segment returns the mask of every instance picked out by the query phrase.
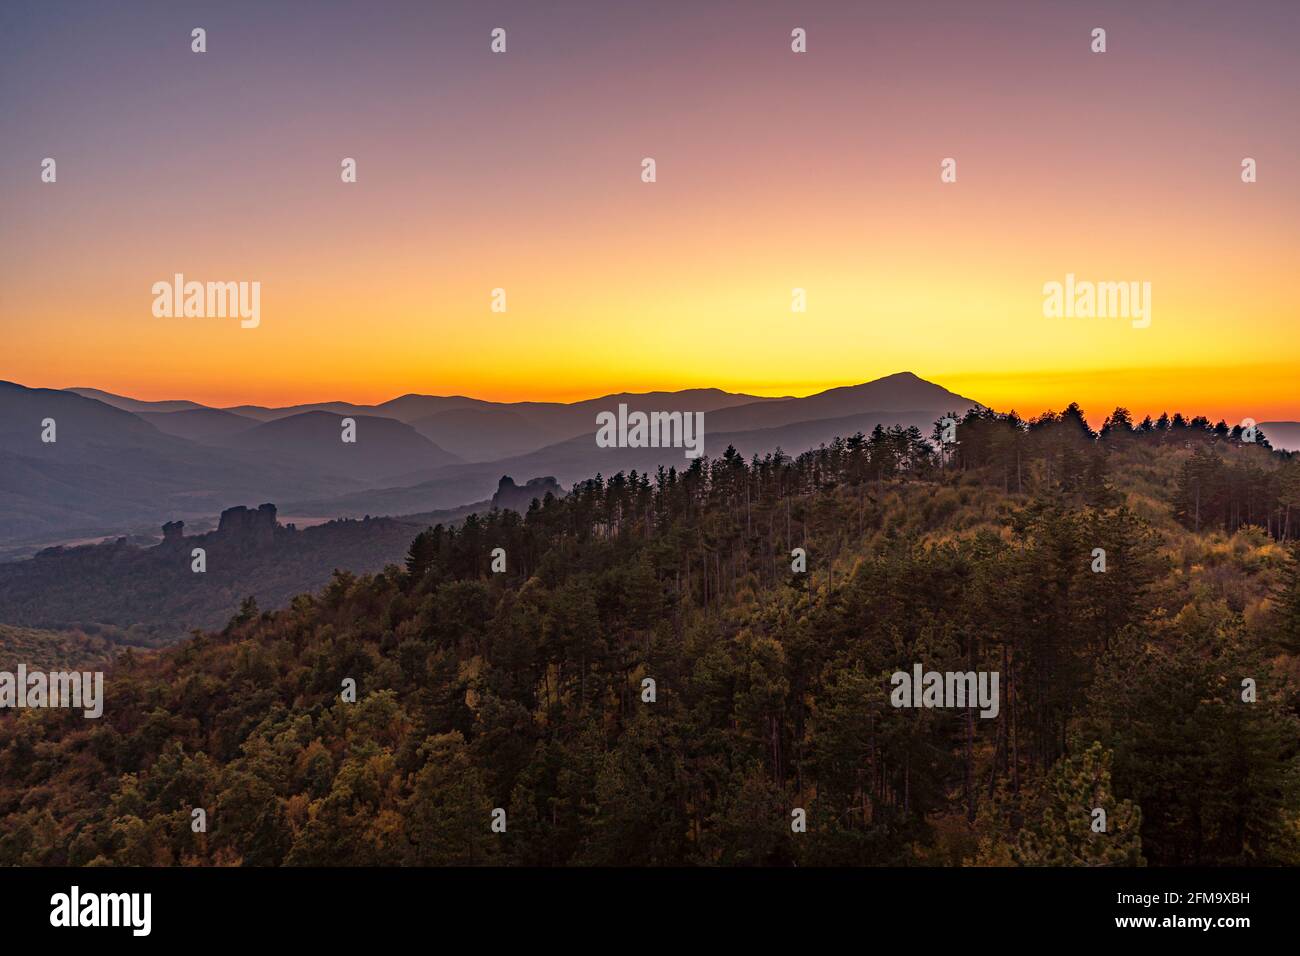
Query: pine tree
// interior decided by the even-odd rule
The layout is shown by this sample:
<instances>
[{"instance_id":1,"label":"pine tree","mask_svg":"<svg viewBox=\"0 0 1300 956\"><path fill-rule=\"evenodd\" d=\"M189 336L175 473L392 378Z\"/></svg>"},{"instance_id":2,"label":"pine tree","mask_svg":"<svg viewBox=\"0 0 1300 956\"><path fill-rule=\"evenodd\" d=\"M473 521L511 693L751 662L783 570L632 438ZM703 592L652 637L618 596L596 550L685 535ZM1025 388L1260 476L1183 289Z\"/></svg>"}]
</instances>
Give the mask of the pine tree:
<instances>
[{"instance_id":1,"label":"pine tree","mask_svg":"<svg viewBox=\"0 0 1300 956\"><path fill-rule=\"evenodd\" d=\"M1291 545L1289 559L1283 569L1282 578L1275 592L1278 617L1278 642L1290 653L1300 653L1300 541Z\"/></svg>"},{"instance_id":2,"label":"pine tree","mask_svg":"<svg viewBox=\"0 0 1300 956\"><path fill-rule=\"evenodd\" d=\"M1111 754L1095 741L1086 751L1061 759L1050 771L1030 812L1035 818L1021 830L1013 855L1020 864L1030 866L1144 866L1140 836L1141 810L1130 800L1116 800L1111 787ZM1104 812L1105 828L1101 833L1094 829L1100 819L1096 811Z\"/></svg>"},{"instance_id":3,"label":"pine tree","mask_svg":"<svg viewBox=\"0 0 1300 956\"><path fill-rule=\"evenodd\" d=\"M405 562L406 569L409 580L412 585L417 584L433 564L438 556L438 542L434 531L430 529L420 533L412 541Z\"/></svg>"}]
</instances>

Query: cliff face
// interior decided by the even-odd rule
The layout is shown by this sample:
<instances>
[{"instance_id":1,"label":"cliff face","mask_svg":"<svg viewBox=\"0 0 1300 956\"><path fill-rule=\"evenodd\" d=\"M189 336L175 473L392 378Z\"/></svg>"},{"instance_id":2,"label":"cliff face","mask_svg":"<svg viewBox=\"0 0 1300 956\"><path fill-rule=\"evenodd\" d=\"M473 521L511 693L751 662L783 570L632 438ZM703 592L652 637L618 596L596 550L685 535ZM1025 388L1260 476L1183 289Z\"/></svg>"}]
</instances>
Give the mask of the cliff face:
<instances>
[{"instance_id":1,"label":"cliff face","mask_svg":"<svg viewBox=\"0 0 1300 956\"><path fill-rule=\"evenodd\" d=\"M559 498L564 492L554 477L540 477L531 479L522 487L518 486L510 476L503 476L500 480L498 488L492 499L492 507L502 510L512 510L522 513L526 512L534 499L542 501L549 492Z\"/></svg>"},{"instance_id":2,"label":"cliff face","mask_svg":"<svg viewBox=\"0 0 1300 956\"><path fill-rule=\"evenodd\" d=\"M277 510L275 505L267 503L258 507L255 511L244 506L235 507L224 510L220 517L218 533L227 536L232 540L256 544L267 544L272 543L277 525Z\"/></svg>"}]
</instances>

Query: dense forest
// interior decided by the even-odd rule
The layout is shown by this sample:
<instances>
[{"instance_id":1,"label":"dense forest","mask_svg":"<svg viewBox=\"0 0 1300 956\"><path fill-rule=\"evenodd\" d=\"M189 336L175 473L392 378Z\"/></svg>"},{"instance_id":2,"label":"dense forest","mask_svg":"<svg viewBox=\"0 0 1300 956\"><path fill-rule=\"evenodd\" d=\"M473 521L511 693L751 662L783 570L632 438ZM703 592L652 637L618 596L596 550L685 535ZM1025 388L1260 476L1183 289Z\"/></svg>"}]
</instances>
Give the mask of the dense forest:
<instances>
[{"instance_id":1,"label":"dense forest","mask_svg":"<svg viewBox=\"0 0 1300 956\"><path fill-rule=\"evenodd\" d=\"M93 628L71 631L57 631L29 628L0 624L0 671L14 672L19 664L25 664L29 669L46 671L73 668L96 670L104 669L113 662L115 647L110 637Z\"/></svg>"},{"instance_id":2,"label":"dense forest","mask_svg":"<svg viewBox=\"0 0 1300 956\"><path fill-rule=\"evenodd\" d=\"M103 719L65 712L8 712L0 716L0 863L31 865L479 865L1215 865L1300 863L1300 560L1296 547L1300 462L1235 429L1179 415L1135 423L1119 408L1096 434L1076 406L1032 419L978 410L926 437L917 429L877 429L798 455L747 460L730 451L679 470L599 476L520 512L496 510L416 535L405 563L367 576L338 571L327 588L267 612L250 599L226 626L161 651L123 651L108 673ZM890 674L919 665L936 670L999 672L1001 712L984 720L973 707L917 709L890 706Z\"/></svg>"}]
</instances>

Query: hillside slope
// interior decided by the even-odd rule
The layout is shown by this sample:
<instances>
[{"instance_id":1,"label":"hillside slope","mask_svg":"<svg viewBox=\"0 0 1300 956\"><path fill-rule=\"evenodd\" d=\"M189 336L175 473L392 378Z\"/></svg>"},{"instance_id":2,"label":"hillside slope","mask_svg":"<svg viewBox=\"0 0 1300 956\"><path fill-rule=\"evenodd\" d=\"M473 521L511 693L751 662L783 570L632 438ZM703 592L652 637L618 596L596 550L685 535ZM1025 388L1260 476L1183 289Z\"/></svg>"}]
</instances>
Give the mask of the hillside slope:
<instances>
[{"instance_id":1,"label":"hillside slope","mask_svg":"<svg viewBox=\"0 0 1300 956\"><path fill-rule=\"evenodd\" d=\"M990 416L967 416L958 446L939 455L906 429L754 466L734 456L695 463L672 482L588 481L526 517L502 511L417 535L404 565L367 577L339 571L325 588L272 614L247 605L225 628L158 653L122 656L111 671L102 721L63 712L0 714L0 864L513 865L1293 865L1300 861L1300 724L1292 673L1300 650L1300 561L1276 540L1300 463L1197 430L1095 437L1070 413L1022 426ZM898 707L892 675L919 668L1000 675L1000 695L972 707ZM1181 491L1197 475L1212 502L1192 530ZM1078 806L1107 808L1109 827L1100 839ZM1239 523L1248 493L1262 505L1258 523ZM209 832L192 833L189 808L206 809ZM507 812L507 833L490 831L494 807ZM792 807L806 811L806 833L791 831ZM491 549L505 549L506 571L491 573ZM1242 702L1242 674L1256 682L1257 700ZM792 567L792 549L805 549L807 571Z\"/></svg>"}]
</instances>

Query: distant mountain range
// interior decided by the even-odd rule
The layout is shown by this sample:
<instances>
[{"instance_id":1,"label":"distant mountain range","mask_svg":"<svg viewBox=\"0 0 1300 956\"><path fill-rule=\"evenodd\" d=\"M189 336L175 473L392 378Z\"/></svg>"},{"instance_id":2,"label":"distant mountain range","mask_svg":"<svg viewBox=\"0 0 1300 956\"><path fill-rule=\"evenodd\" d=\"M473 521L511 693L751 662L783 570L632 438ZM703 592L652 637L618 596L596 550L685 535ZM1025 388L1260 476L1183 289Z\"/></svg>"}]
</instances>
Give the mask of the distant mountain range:
<instances>
[{"instance_id":1,"label":"distant mountain range","mask_svg":"<svg viewBox=\"0 0 1300 956\"><path fill-rule=\"evenodd\" d=\"M134 532L154 533L165 520L211 520L230 504L275 500L289 516L327 518L366 515L400 515L455 508L492 497L503 473L526 479L548 475L563 485L601 473L689 465L681 448L600 448L595 441L597 414L625 404L631 412L704 412L704 454L717 456L730 444L747 457L781 448L792 455L836 437L883 426L916 424L927 433L935 420L951 412L960 414L978 403L905 372L855 386L831 389L805 398L768 398L713 389L611 395L572 403L534 402L499 403L461 396L405 395L374 406L332 401L277 408L249 405L215 409L189 400L144 401L91 388L47 389L0 383L0 559L18 557L48 545ZM42 441L43 421L53 419L56 441ZM356 442L343 442L344 419L352 419Z\"/></svg>"}]
</instances>

